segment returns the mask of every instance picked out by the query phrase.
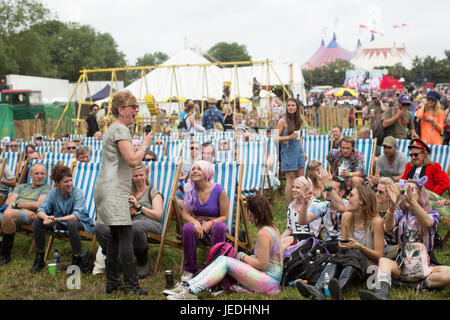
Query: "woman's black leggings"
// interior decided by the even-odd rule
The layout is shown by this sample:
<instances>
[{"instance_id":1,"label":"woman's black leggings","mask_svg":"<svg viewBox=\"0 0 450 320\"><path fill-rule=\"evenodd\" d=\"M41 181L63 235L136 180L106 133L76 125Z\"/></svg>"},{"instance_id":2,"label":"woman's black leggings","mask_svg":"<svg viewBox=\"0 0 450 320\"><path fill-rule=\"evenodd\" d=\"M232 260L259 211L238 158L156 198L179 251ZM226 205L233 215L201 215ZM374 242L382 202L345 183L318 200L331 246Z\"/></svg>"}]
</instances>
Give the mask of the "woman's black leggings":
<instances>
[{"instance_id":1,"label":"woman's black leggings","mask_svg":"<svg viewBox=\"0 0 450 320\"><path fill-rule=\"evenodd\" d=\"M131 225L127 225L125 226L110 226L111 236L108 243L108 247L106 251L106 256L109 261L119 260L119 256L122 264L126 264L133 263L134 259L133 244L133 234Z\"/></svg>"}]
</instances>

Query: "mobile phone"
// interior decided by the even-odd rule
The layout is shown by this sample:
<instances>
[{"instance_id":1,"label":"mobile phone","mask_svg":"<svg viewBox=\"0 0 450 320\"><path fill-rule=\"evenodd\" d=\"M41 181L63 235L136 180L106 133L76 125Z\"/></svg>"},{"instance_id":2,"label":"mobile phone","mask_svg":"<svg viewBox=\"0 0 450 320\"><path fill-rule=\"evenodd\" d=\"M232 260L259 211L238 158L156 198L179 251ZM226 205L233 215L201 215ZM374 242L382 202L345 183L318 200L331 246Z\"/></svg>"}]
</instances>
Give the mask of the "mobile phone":
<instances>
[{"instance_id":1,"label":"mobile phone","mask_svg":"<svg viewBox=\"0 0 450 320\"><path fill-rule=\"evenodd\" d=\"M347 243L350 241L347 239L340 239L339 241L342 243Z\"/></svg>"},{"instance_id":2,"label":"mobile phone","mask_svg":"<svg viewBox=\"0 0 450 320\"><path fill-rule=\"evenodd\" d=\"M153 125L150 124L146 125L145 130L145 134L148 135L152 130L152 126Z\"/></svg>"}]
</instances>

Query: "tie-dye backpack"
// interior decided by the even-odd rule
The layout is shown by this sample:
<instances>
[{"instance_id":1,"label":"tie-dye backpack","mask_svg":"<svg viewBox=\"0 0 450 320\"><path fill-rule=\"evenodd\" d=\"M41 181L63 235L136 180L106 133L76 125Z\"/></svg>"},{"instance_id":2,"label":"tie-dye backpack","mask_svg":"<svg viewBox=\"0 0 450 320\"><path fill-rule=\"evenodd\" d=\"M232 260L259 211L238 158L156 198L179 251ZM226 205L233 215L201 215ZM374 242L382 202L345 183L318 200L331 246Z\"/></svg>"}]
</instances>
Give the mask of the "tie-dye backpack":
<instances>
[{"instance_id":1,"label":"tie-dye backpack","mask_svg":"<svg viewBox=\"0 0 450 320\"><path fill-rule=\"evenodd\" d=\"M401 280L407 282L413 282L418 281L424 279L430 275L431 271L430 262L430 258L428 254L427 249L423 243L417 242L407 242L402 249L400 256L400 261L399 266L401 270Z\"/></svg>"}]
</instances>

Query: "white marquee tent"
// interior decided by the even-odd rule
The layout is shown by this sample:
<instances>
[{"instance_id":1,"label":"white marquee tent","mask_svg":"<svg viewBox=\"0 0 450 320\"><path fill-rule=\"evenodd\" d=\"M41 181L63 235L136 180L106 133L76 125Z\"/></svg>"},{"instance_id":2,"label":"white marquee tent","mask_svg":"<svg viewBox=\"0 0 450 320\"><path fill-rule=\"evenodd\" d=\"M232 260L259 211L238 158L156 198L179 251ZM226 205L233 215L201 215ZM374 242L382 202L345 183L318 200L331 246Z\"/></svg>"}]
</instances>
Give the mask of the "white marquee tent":
<instances>
[{"instance_id":1,"label":"white marquee tent","mask_svg":"<svg viewBox=\"0 0 450 320\"><path fill-rule=\"evenodd\" d=\"M358 53L349 61L358 68L369 70L371 70L381 66L393 66L398 63L402 64L407 69L411 69L413 59L408 54L404 45L402 46L397 46L395 42L389 39L385 36L381 34L372 41L363 46L358 49Z\"/></svg>"},{"instance_id":2,"label":"white marquee tent","mask_svg":"<svg viewBox=\"0 0 450 320\"><path fill-rule=\"evenodd\" d=\"M169 114L174 110L179 111L178 103L160 103L165 99L176 96L188 99L200 100L209 97L222 98L224 81L231 81L231 98L237 96L251 98L253 77L257 78L261 85L266 85L267 81L272 85L279 85L280 81L286 85L292 85L294 96L299 94L301 99L305 98L304 79L299 64L278 64L269 66L269 76L267 80L267 64L255 64L251 66L232 68L220 68L214 65L205 66L209 61L200 54L190 49L183 49L163 63L161 66L182 66L176 67L156 68L147 73L144 78L139 79L123 89L131 91L140 101L144 101L144 97L148 93L152 94L161 107Z\"/></svg>"}]
</instances>

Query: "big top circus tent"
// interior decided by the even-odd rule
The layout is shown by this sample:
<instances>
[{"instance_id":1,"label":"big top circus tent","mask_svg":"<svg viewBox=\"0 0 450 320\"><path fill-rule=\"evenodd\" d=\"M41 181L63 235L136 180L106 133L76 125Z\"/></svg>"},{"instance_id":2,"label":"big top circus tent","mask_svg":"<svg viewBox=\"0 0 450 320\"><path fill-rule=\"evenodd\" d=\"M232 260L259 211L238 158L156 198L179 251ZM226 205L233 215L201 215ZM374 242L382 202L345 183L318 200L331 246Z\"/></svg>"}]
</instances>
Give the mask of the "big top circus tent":
<instances>
[{"instance_id":1,"label":"big top circus tent","mask_svg":"<svg viewBox=\"0 0 450 320\"><path fill-rule=\"evenodd\" d=\"M337 40L336 35L337 34L333 33L333 37L329 44L325 48L323 40L321 45L311 58L301 67L304 69L314 69L330 63L340 59L350 61L356 54L357 50L353 51L349 51L340 46Z\"/></svg>"},{"instance_id":2,"label":"big top circus tent","mask_svg":"<svg viewBox=\"0 0 450 320\"><path fill-rule=\"evenodd\" d=\"M371 70L377 67L386 66L393 66L398 63L407 69L412 69L412 59L406 51L405 46L397 46L395 42L391 40L381 33L371 41L362 47L350 61L355 67L364 69Z\"/></svg>"}]
</instances>

